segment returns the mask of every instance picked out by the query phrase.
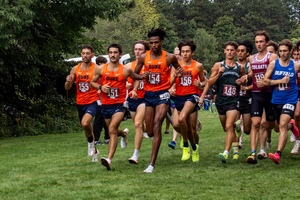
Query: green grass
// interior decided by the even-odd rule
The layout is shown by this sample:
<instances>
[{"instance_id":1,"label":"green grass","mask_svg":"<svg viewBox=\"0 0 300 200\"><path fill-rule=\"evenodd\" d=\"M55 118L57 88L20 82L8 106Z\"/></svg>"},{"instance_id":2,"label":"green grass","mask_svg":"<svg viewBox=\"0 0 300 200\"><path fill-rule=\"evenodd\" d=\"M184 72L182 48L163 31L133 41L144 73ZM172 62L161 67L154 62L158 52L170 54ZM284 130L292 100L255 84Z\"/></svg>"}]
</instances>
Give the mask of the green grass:
<instances>
[{"instance_id":1,"label":"green grass","mask_svg":"<svg viewBox=\"0 0 300 200\"><path fill-rule=\"evenodd\" d=\"M127 160L132 154L134 133L131 119L121 123L121 128L129 127L130 131L128 148L122 149L118 146L113 162L113 171L108 171L99 163L92 163L91 158L87 156L87 145L83 132L76 133L49 135L30 136L0 140L0 199L115 199L217 199L297 199L299 195L299 184L298 174L300 157L288 154L294 144L288 142L282 157L280 165L276 165L268 159L261 161L256 165L245 164L245 160L250 151L249 142L249 136L244 136L243 142L244 146L240 151L240 158L237 162L231 159L232 153L226 164L222 164L217 158L217 154L223 151L225 133L223 132L216 112L212 113L201 111L199 114L204 127L200 133L200 162L194 163L190 160L186 162L181 161L181 150L178 146L174 151L166 146L173 136L163 134L163 139L160 149L154 173L146 174L142 172L149 164L151 149L151 139L144 139L138 165L130 165ZM107 145L99 145L100 156L107 156ZM271 151L276 151L277 133L273 133L273 147Z\"/></svg>"}]
</instances>

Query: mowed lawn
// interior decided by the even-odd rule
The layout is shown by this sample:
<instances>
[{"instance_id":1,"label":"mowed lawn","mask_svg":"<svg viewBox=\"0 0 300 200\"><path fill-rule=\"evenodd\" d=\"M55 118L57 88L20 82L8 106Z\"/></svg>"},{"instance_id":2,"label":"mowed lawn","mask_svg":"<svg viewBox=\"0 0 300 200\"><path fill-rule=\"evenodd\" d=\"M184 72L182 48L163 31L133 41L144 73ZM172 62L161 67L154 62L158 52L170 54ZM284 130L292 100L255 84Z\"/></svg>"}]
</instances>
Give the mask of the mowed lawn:
<instances>
[{"instance_id":1,"label":"mowed lawn","mask_svg":"<svg viewBox=\"0 0 300 200\"><path fill-rule=\"evenodd\" d=\"M172 134L164 134L154 172L150 175L142 172L148 166L151 153L151 139L144 139L140 153L139 164L135 165L129 164L128 159L133 153L134 145L134 131L131 119L121 123L121 128L128 127L130 131L129 136L129 144L124 150L118 146L112 165L113 171L108 171L100 163L92 163L91 158L87 156L87 144L83 132L73 133L58 133L54 135L46 135L11 138L0 140L0 200L13 199L64 199L145 199L245 199L299 199L299 181L300 157L289 153L294 144L288 141L279 166L268 159L260 161L255 165L249 165L244 161L250 152L249 136L245 135L243 141L243 147L240 151L240 157L238 161L232 160L232 154L230 154L227 164L222 164L217 158L218 153L223 152L225 134L222 130L217 113L200 110L199 115L204 127L200 133L200 162L194 163L190 160L181 162L181 151L178 138L176 150L169 149L167 145L172 140ZM107 157L107 145L98 145L100 153L99 160L101 156ZM273 146L268 152L276 150L278 133L273 132L272 138ZM166 129L164 124L162 132ZM79 122L73 123L79 126Z\"/></svg>"}]
</instances>

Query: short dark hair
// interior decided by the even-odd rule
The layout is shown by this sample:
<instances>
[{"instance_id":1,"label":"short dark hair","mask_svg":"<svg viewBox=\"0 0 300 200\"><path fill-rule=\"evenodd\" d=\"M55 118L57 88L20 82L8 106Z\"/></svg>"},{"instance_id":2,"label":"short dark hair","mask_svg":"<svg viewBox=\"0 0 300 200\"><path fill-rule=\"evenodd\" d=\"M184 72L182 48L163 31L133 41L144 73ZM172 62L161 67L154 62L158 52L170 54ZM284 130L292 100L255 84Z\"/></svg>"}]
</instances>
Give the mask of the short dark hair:
<instances>
[{"instance_id":1,"label":"short dark hair","mask_svg":"<svg viewBox=\"0 0 300 200\"><path fill-rule=\"evenodd\" d=\"M265 41L268 42L270 41L270 37L268 33L266 31L262 30L258 30L255 34L255 38L257 36L264 36L265 37Z\"/></svg>"},{"instance_id":2,"label":"short dark hair","mask_svg":"<svg viewBox=\"0 0 300 200\"><path fill-rule=\"evenodd\" d=\"M291 40L287 39L282 40L279 44L279 48L281 46L287 46L289 50L292 50L293 46L293 42L292 44Z\"/></svg>"},{"instance_id":3,"label":"short dark hair","mask_svg":"<svg viewBox=\"0 0 300 200\"><path fill-rule=\"evenodd\" d=\"M234 41L227 41L229 42L225 42L223 46L224 50L227 46L233 46L236 50L238 47L238 43Z\"/></svg>"},{"instance_id":4,"label":"short dark hair","mask_svg":"<svg viewBox=\"0 0 300 200\"><path fill-rule=\"evenodd\" d=\"M88 44L83 45L81 46L81 50L86 49L87 49L91 50L92 54L94 52L94 48L90 45Z\"/></svg>"},{"instance_id":5,"label":"short dark hair","mask_svg":"<svg viewBox=\"0 0 300 200\"><path fill-rule=\"evenodd\" d=\"M270 40L267 45L267 48L269 46L273 46L276 53L277 52L278 52L279 45L275 42L272 40Z\"/></svg>"},{"instance_id":6,"label":"short dark hair","mask_svg":"<svg viewBox=\"0 0 300 200\"><path fill-rule=\"evenodd\" d=\"M106 58L102 56L98 56L95 61L97 65L98 65L102 64L107 63L107 59Z\"/></svg>"},{"instance_id":7,"label":"short dark hair","mask_svg":"<svg viewBox=\"0 0 300 200\"><path fill-rule=\"evenodd\" d=\"M109 49L112 48L117 48L120 54L122 54L122 49L121 45L114 43L112 45L111 43L107 49L107 52L109 52Z\"/></svg>"},{"instance_id":8,"label":"short dark hair","mask_svg":"<svg viewBox=\"0 0 300 200\"><path fill-rule=\"evenodd\" d=\"M159 36L160 38L160 40L164 40L164 37L166 37L166 32L162 29L158 28L156 29L152 28L148 33L148 38L156 36Z\"/></svg>"},{"instance_id":9,"label":"short dark hair","mask_svg":"<svg viewBox=\"0 0 300 200\"><path fill-rule=\"evenodd\" d=\"M139 40L135 42L133 46L133 48L134 48L136 44L142 44L147 52L147 50L150 50L149 42L145 40Z\"/></svg>"},{"instance_id":10,"label":"short dark hair","mask_svg":"<svg viewBox=\"0 0 300 200\"><path fill-rule=\"evenodd\" d=\"M196 48L196 45L193 40L185 40L185 39L181 41L178 45L178 47L181 53L181 50L184 45L185 46L189 46L190 47L192 52L195 52Z\"/></svg>"},{"instance_id":11,"label":"short dark hair","mask_svg":"<svg viewBox=\"0 0 300 200\"><path fill-rule=\"evenodd\" d=\"M239 46L242 45L246 47L246 49L247 53L252 54L253 49L253 45L252 45L251 41L250 41L246 39L246 40L239 41L237 42Z\"/></svg>"}]
</instances>

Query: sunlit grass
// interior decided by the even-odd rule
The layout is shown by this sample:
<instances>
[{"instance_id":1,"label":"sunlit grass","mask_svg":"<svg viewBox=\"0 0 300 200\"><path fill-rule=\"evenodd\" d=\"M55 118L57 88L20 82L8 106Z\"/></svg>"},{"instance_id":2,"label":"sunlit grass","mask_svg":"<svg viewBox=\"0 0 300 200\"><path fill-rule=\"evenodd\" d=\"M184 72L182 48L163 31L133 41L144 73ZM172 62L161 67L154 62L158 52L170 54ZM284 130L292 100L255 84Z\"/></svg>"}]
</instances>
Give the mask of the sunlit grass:
<instances>
[{"instance_id":1,"label":"sunlit grass","mask_svg":"<svg viewBox=\"0 0 300 200\"><path fill-rule=\"evenodd\" d=\"M300 156L288 154L294 144L288 142L282 157L280 165L276 165L268 159L261 161L256 165L245 164L245 160L250 151L249 144L249 136L244 136L243 147L240 151L240 159L236 161L232 160L231 154L227 163L222 165L217 158L217 154L223 151L225 133L223 132L216 112L201 111L199 115L204 127L200 133L200 162L194 163L190 160L186 162L181 161L181 150L178 144L175 150L169 149L167 145L172 139L172 134L163 134L163 138L154 172L146 175L142 172L149 163L151 152L151 140L146 138L143 142L138 165L130 165L127 160L133 154L133 144L134 132L132 123L129 119L121 124L121 128L129 127L130 131L128 148L124 149L118 147L113 161L113 171L108 171L99 163L92 163L91 158L87 157L87 145L83 132L66 134L46 135L5 139L0 141L0 199L140 199L278 199L296 199L299 195L298 172ZM107 145L97 146L100 151L100 156L107 157ZM271 151L276 151L277 133L273 133L273 147Z\"/></svg>"}]
</instances>

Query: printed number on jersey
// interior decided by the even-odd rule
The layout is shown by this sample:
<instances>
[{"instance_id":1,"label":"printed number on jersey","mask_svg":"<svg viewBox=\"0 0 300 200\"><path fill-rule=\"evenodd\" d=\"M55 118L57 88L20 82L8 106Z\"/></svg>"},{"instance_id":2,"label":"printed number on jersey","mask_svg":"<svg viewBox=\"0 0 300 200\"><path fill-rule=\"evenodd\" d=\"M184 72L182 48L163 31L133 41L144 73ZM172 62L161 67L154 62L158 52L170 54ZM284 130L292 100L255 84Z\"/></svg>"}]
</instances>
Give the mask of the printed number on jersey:
<instances>
[{"instance_id":1,"label":"printed number on jersey","mask_svg":"<svg viewBox=\"0 0 300 200\"><path fill-rule=\"evenodd\" d=\"M223 87L223 96L233 96L231 97L237 96L237 87L233 85L228 85L224 84Z\"/></svg>"},{"instance_id":2,"label":"printed number on jersey","mask_svg":"<svg viewBox=\"0 0 300 200\"><path fill-rule=\"evenodd\" d=\"M90 88L89 82L79 82L78 87L79 91L82 92L87 92L91 89Z\"/></svg>"},{"instance_id":3,"label":"printed number on jersey","mask_svg":"<svg viewBox=\"0 0 300 200\"><path fill-rule=\"evenodd\" d=\"M118 98L119 96L119 89L117 88L111 88L110 87L108 96L111 98Z\"/></svg>"},{"instance_id":4,"label":"printed number on jersey","mask_svg":"<svg viewBox=\"0 0 300 200\"><path fill-rule=\"evenodd\" d=\"M290 84L288 83L281 83L277 85L276 86L276 90L281 91L290 90Z\"/></svg>"},{"instance_id":5,"label":"printed number on jersey","mask_svg":"<svg viewBox=\"0 0 300 200\"><path fill-rule=\"evenodd\" d=\"M137 89L139 90L143 90L144 88L144 81L140 81L139 85Z\"/></svg>"},{"instance_id":6,"label":"printed number on jersey","mask_svg":"<svg viewBox=\"0 0 300 200\"><path fill-rule=\"evenodd\" d=\"M150 73L149 76L149 80L148 80L150 84L160 84L161 80L161 76L160 73Z\"/></svg>"},{"instance_id":7,"label":"printed number on jersey","mask_svg":"<svg viewBox=\"0 0 300 200\"><path fill-rule=\"evenodd\" d=\"M254 73L255 81L256 82L260 81L258 80L263 80L264 78L264 74L262 73Z\"/></svg>"},{"instance_id":8,"label":"printed number on jersey","mask_svg":"<svg viewBox=\"0 0 300 200\"><path fill-rule=\"evenodd\" d=\"M181 76L180 79L180 86L191 86L192 84L192 77L190 76Z\"/></svg>"}]
</instances>

